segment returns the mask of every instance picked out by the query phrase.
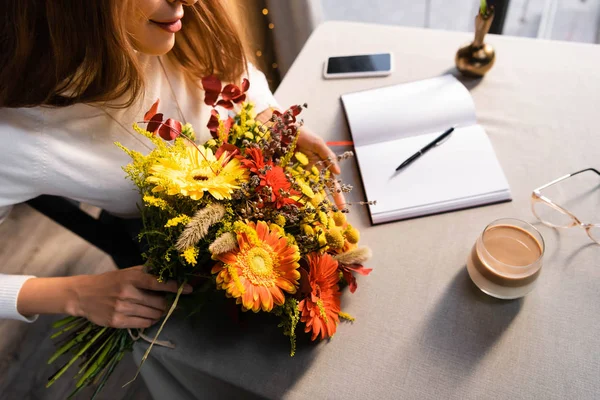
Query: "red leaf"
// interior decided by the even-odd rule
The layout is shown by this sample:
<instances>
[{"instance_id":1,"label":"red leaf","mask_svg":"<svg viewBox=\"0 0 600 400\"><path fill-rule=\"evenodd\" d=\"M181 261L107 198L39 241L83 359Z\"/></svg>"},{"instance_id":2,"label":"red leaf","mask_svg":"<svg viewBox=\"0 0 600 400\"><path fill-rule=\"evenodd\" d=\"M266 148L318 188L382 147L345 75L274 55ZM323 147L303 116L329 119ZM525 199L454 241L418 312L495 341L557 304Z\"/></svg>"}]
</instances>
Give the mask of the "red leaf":
<instances>
[{"instance_id":1,"label":"red leaf","mask_svg":"<svg viewBox=\"0 0 600 400\"><path fill-rule=\"evenodd\" d=\"M158 113L154 115L153 115L149 121L146 130L152 133L156 133L156 132L159 128L160 127L163 120L163 115L162 113Z\"/></svg>"},{"instance_id":2,"label":"red leaf","mask_svg":"<svg viewBox=\"0 0 600 400\"><path fill-rule=\"evenodd\" d=\"M222 84L216 75L211 75L206 77L202 78L202 85L205 92L205 104L213 106L217 100L221 92Z\"/></svg>"},{"instance_id":3,"label":"red leaf","mask_svg":"<svg viewBox=\"0 0 600 400\"><path fill-rule=\"evenodd\" d=\"M158 98L148 111L145 113L144 117L144 121L150 121L157 113L158 108L160 100L159 98Z\"/></svg>"},{"instance_id":4,"label":"red leaf","mask_svg":"<svg viewBox=\"0 0 600 400\"><path fill-rule=\"evenodd\" d=\"M243 93L247 92L250 86L250 83L248 79L244 78L242 82L241 90L242 92Z\"/></svg>"},{"instance_id":5,"label":"red leaf","mask_svg":"<svg viewBox=\"0 0 600 400\"><path fill-rule=\"evenodd\" d=\"M215 92L220 93L222 88L222 84L219 78L215 75L211 75L203 78L202 79L202 83L203 89L207 92Z\"/></svg>"},{"instance_id":6,"label":"red leaf","mask_svg":"<svg viewBox=\"0 0 600 400\"><path fill-rule=\"evenodd\" d=\"M289 109L294 117L300 114L302 110L302 108L300 106L296 105L292 106Z\"/></svg>"},{"instance_id":7,"label":"red leaf","mask_svg":"<svg viewBox=\"0 0 600 400\"><path fill-rule=\"evenodd\" d=\"M223 99L227 101L232 101L237 104L243 102L246 98L245 91L236 86L232 84L228 84L223 90L221 94Z\"/></svg>"},{"instance_id":8,"label":"red leaf","mask_svg":"<svg viewBox=\"0 0 600 400\"><path fill-rule=\"evenodd\" d=\"M219 115L217 111L213 109L211 111L211 116L207 125L207 127L211 133L211 134L216 140L217 136L217 132L219 125Z\"/></svg>"},{"instance_id":9,"label":"red leaf","mask_svg":"<svg viewBox=\"0 0 600 400\"><path fill-rule=\"evenodd\" d=\"M235 98L234 100L233 98L234 103L238 104L244 101L245 101L246 97L246 94L244 94L240 95L241 96Z\"/></svg>"},{"instance_id":10,"label":"red leaf","mask_svg":"<svg viewBox=\"0 0 600 400\"><path fill-rule=\"evenodd\" d=\"M231 101L225 100L219 100L216 104L216 106L221 106L229 110L233 109L233 104Z\"/></svg>"},{"instance_id":11,"label":"red leaf","mask_svg":"<svg viewBox=\"0 0 600 400\"><path fill-rule=\"evenodd\" d=\"M182 126L180 122L176 120L169 118L166 122L162 124L158 130L158 133L163 139L168 141L173 140L181 133Z\"/></svg>"},{"instance_id":12,"label":"red leaf","mask_svg":"<svg viewBox=\"0 0 600 400\"><path fill-rule=\"evenodd\" d=\"M230 101L239 96L242 94L241 90L235 85L231 84L227 84L223 89L221 94L223 99L227 101Z\"/></svg>"},{"instance_id":13,"label":"red leaf","mask_svg":"<svg viewBox=\"0 0 600 400\"><path fill-rule=\"evenodd\" d=\"M225 158L222 161L222 165L224 166L234 157L240 154L240 152L238 148L234 145L226 143L223 143L217 150L215 154L215 156L218 160L225 153L227 153Z\"/></svg>"},{"instance_id":14,"label":"red leaf","mask_svg":"<svg viewBox=\"0 0 600 400\"><path fill-rule=\"evenodd\" d=\"M344 265L343 268L346 268L352 271L360 274L365 276L370 274L372 272L372 268L364 268L362 265L358 264L351 264L349 265Z\"/></svg>"},{"instance_id":15,"label":"red leaf","mask_svg":"<svg viewBox=\"0 0 600 400\"><path fill-rule=\"evenodd\" d=\"M214 106L218 98L219 94L220 93L210 92L205 92L205 97L204 101L206 105L213 106Z\"/></svg>"},{"instance_id":16,"label":"red leaf","mask_svg":"<svg viewBox=\"0 0 600 400\"><path fill-rule=\"evenodd\" d=\"M351 272L347 270L342 270L342 273L344 278L348 283L350 292L353 293L356 291L357 287L356 279L355 278Z\"/></svg>"}]
</instances>

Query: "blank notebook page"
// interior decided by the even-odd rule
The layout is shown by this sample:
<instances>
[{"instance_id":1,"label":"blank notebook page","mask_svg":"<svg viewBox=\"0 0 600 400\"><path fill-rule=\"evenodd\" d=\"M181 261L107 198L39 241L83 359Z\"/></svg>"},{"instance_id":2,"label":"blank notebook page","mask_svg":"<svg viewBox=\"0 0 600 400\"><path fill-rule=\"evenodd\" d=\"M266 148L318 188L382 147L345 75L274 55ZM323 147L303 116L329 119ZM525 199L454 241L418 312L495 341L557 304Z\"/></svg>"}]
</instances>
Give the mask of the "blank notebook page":
<instances>
[{"instance_id":1,"label":"blank notebook page","mask_svg":"<svg viewBox=\"0 0 600 400\"><path fill-rule=\"evenodd\" d=\"M375 90L343 96L344 104L355 144L355 150L366 194L368 200L378 202L369 207L374 224L481 205L510 199L509 187L491 144L483 128L475 123L474 107L468 91L454 78L441 77L415 83L386 88L385 103L402 104L403 112L395 115L388 110L378 112L375 98L381 99L381 94ZM395 168L454 124L459 125L445 142L427 152L401 171L395 172ZM384 133L380 133L384 122L388 126ZM378 123L371 123L369 119L377 119ZM432 117L426 117L431 111ZM419 87L425 92L418 92Z\"/></svg>"}]
</instances>

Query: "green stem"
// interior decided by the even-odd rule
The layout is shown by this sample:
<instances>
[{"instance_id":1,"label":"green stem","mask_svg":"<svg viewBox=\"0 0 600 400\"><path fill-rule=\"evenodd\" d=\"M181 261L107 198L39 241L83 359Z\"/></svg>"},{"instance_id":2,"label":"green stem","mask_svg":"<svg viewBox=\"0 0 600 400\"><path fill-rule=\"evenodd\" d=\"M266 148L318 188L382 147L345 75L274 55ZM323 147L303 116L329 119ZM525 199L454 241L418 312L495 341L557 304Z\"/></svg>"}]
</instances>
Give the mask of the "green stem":
<instances>
[{"instance_id":1,"label":"green stem","mask_svg":"<svg viewBox=\"0 0 600 400\"><path fill-rule=\"evenodd\" d=\"M87 327L82 331L74 338L59 348L51 357L48 361L48 364L51 364L63 354L70 350L74 346L82 341L85 336L90 332L94 325L90 322Z\"/></svg>"},{"instance_id":2,"label":"green stem","mask_svg":"<svg viewBox=\"0 0 600 400\"><path fill-rule=\"evenodd\" d=\"M85 369L86 370L89 365L102 350L106 346L113 341L116 332L112 332L106 339L98 348L93 354L85 363L80 370L79 369L78 375L82 373ZM109 348L112 346L108 346Z\"/></svg>"},{"instance_id":3,"label":"green stem","mask_svg":"<svg viewBox=\"0 0 600 400\"><path fill-rule=\"evenodd\" d=\"M69 323L78 319L80 317L70 316L57 321L52 324L52 328L55 329L57 329Z\"/></svg>"},{"instance_id":4,"label":"green stem","mask_svg":"<svg viewBox=\"0 0 600 400\"><path fill-rule=\"evenodd\" d=\"M110 337L96 353L98 353L102 348L103 350L99 357L95 360L91 366L84 374L79 380L76 384L76 387L79 388L83 386L84 382L88 381L88 379L102 364L105 358L110 351L113 347L114 341L114 332ZM88 361L83 369L85 369L91 360L95 358L96 354L94 354Z\"/></svg>"},{"instance_id":5,"label":"green stem","mask_svg":"<svg viewBox=\"0 0 600 400\"><path fill-rule=\"evenodd\" d=\"M115 368L124 356L125 344L128 338L128 335L122 335L121 338L118 352L111 360L108 367L107 366L107 371L104 375L92 397L91 400L94 400L103 388L108 380L112 374Z\"/></svg>"},{"instance_id":6,"label":"green stem","mask_svg":"<svg viewBox=\"0 0 600 400\"><path fill-rule=\"evenodd\" d=\"M50 379L46 386L46 387L50 387L68 369L89 347L109 328L103 327L83 348L57 373Z\"/></svg>"},{"instance_id":7,"label":"green stem","mask_svg":"<svg viewBox=\"0 0 600 400\"><path fill-rule=\"evenodd\" d=\"M487 1L485 0L480 0L480 13L483 17L484 16L487 14Z\"/></svg>"},{"instance_id":8,"label":"green stem","mask_svg":"<svg viewBox=\"0 0 600 400\"><path fill-rule=\"evenodd\" d=\"M50 339L54 339L66 332L76 327L81 327L86 322L85 319L81 318L77 318L65 327L59 331L50 336ZM63 325L60 326L64 326L64 323Z\"/></svg>"}]
</instances>

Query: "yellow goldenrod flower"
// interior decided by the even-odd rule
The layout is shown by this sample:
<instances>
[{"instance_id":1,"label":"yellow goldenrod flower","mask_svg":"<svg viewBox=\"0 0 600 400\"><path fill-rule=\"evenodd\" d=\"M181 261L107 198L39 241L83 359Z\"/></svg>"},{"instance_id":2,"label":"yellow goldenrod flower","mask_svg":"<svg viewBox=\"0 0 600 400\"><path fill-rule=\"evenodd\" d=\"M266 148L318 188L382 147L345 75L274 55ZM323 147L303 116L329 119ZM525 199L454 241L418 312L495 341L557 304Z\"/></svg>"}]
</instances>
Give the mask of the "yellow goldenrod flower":
<instances>
[{"instance_id":1,"label":"yellow goldenrod flower","mask_svg":"<svg viewBox=\"0 0 600 400\"><path fill-rule=\"evenodd\" d=\"M279 226L284 227L286 223L286 219L285 218L282 214L278 214L275 219L275 224L276 222Z\"/></svg>"},{"instance_id":2,"label":"yellow goldenrod flower","mask_svg":"<svg viewBox=\"0 0 600 400\"><path fill-rule=\"evenodd\" d=\"M154 196L146 195L144 195L143 200L146 205L157 207L163 210L167 208L168 206L167 202L165 200L158 198Z\"/></svg>"},{"instance_id":3,"label":"yellow goldenrod flower","mask_svg":"<svg viewBox=\"0 0 600 400\"><path fill-rule=\"evenodd\" d=\"M256 244L260 243L260 241L255 229L250 228L248 225L240 221L236 221L234 224L234 232L239 235L243 233L247 236L246 240L251 243L256 245Z\"/></svg>"},{"instance_id":4,"label":"yellow goldenrod flower","mask_svg":"<svg viewBox=\"0 0 600 400\"><path fill-rule=\"evenodd\" d=\"M188 263L194 266L197 264L198 249L196 247L192 247L187 249L181 254L186 261Z\"/></svg>"},{"instance_id":5,"label":"yellow goldenrod flower","mask_svg":"<svg viewBox=\"0 0 600 400\"><path fill-rule=\"evenodd\" d=\"M191 218L186 215L182 214L178 216L170 219L169 219L165 225L164 228L174 227L180 224L186 225L190 222Z\"/></svg>"},{"instance_id":6,"label":"yellow goldenrod flower","mask_svg":"<svg viewBox=\"0 0 600 400\"><path fill-rule=\"evenodd\" d=\"M308 165L309 161L308 157L304 154L300 152L296 152L295 154L295 158L303 165Z\"/></svg>"}]
</instances>

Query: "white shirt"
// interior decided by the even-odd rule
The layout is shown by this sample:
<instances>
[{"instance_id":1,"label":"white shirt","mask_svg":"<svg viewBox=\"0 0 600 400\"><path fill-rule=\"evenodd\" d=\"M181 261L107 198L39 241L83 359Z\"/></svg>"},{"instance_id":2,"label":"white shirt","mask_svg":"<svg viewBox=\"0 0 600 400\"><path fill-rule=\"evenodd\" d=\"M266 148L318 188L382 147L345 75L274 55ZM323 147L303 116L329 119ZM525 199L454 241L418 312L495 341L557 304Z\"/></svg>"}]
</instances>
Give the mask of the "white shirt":
<instances>
[{"instance_id":1,"label":"white shirt","mask_svg":"<svg viewBox=\"0 0 600 400\"><path fill-rule=\"evenodd\" d=\"M120 217L133 217L139 215L136 204L140 202L138 190L130 180L126 179L122 167L130 161L129 157L113 143L117 141L129 148L147 154L153 146L150 142L133 131L132 124L143 119L143 115L157 98L161 99L159 109L167 118L184 119L193 125L199 142L211 138L206 126L210 116L210 107L204 104L204 91L198 86L186 80L183 72L175 68L166 57L160 57L167 73L162 70L158 57L138 55L144 67L146 82L145 94L127 109L101 108L83 104L60 108L40 107L11 109L0 107L0 208L23 202L43 194L62 196L93 205ZM24 282L31 277L0 274L0 317L32 321L17 313L16 304L18 294ZM253 66L249 65L250 88L248 92L248 99L253 102L257 113L277 105L263 74ZM174 95L184 116L179 113Z\"/></svg>"}]
</instances>

